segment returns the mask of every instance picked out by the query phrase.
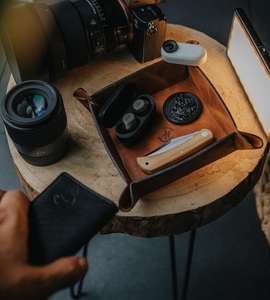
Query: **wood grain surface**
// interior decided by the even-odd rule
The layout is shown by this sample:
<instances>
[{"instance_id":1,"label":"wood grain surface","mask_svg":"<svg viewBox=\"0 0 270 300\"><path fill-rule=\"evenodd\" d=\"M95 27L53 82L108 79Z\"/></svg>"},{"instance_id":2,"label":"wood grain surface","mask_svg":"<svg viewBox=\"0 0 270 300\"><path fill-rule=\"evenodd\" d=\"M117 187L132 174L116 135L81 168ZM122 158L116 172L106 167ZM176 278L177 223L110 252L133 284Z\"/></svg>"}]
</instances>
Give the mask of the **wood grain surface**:
<instances>
[{"instance_id":1,"label":"wood grain surface","mask_svg":"<svg viewBox=\"0 0 270 300\"><path fill-rule=\"evenodd\" d=\"M190 40L198 40L208 53L208 60L201 68L218 92L228 108L239 130L252 133L261 137L265 143L261 149L237 151L171 184L148 195L139 201L130 212L119 212L109 225L103 229L102 233L120 232L138 236L149 237L175 234L190 230L211 222L239 203L254 186L260 177L267 151L267 139L259 123L226 55L226 48L211 38L200 32L178 25L168 24L167 38L182 42ZM152 63L138 64L125 47L120 47L113 53L107 55L98 61L92 61L86 66L73 70L54 84L62 94L68 118L68 125L70 137L70 143L66 156L56 164L46 167L38 167L27 164L18 153L9 139L9 145L21 182L28 196L32 199L52 182L63 171L67 172L97 192L117 203L120 195L126 185L107 153L101 141L89 112L73 96L73 92L81 86L91 94L121 78ZM13 86L14 82L11 77L9 87Z\"/></svg>"}]
</instances>

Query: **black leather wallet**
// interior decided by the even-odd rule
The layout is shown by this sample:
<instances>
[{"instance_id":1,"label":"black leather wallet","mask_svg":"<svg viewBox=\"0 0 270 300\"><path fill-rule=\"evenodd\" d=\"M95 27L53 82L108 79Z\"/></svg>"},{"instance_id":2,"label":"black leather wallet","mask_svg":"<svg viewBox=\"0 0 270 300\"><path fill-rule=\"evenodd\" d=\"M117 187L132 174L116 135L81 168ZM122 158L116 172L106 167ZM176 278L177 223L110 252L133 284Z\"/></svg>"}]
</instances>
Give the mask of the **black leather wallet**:
<instances>
[{"instance_id":1,"label":"black leather wallet","mask_svg":"<svg viewBox=\"0 0 270 300\"><path fill-rule=\"evenodd\" d=\"M76 254L95 234L99 232L104 225L115 215L118 210L117 206L111 201L99 195L89 188L85 186L70 175L66 173L62 173L39 196L31 202L29 213L29 228L30 232L29 239L29 263L40 265L48 263L60 257L72 255Z\"/></svg>"}]
</instances>

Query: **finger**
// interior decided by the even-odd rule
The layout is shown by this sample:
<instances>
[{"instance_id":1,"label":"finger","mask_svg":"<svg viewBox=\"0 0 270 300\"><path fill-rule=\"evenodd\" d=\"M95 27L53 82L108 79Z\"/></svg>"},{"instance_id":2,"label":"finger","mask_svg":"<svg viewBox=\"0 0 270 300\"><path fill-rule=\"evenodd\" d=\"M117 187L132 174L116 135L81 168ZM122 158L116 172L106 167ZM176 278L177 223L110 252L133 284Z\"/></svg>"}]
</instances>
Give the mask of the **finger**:
<instances>
[{"instance_id":1,"label":"finger","mask_svg":"<svg viewBox=\"0 0 270 300\"><path fill-rule=\"evenodd\" d=\"M28 215L29 201L25 194L17 189L13 191L9 191L5 193L0 202L0 220L1 224L0 231L1 250L6 252L8 254L8 258L14 262L26 262L28 255Z\"/></svg>"},{"instance_id":2,"label":"finger","mask_svg":"<svg viewBox=\"0 0 270 300\"><path fill-rule=\"evenodd\" d=\"M0 206L3 207L8 208L8 209L13 211L14 213L21 212L24 214L28 212L29 204L29 200L25 194L22 191L18 190L7 191L7 192L1 190L0 195L0 197L2 193L2 199L0 203Z\"/></svg>"},{"instance_id":3,"label":"finger","mask_svg":"<svg viewBox=\"0 0 270 300\"><path fill-rule=\"evenodd\" d=\"M2 230L8 230L19 235L19 231L28 233L28 218L29 200L24 193L18 190L12 190L14 191L9 191L4 194L0 203L0 210L2 214L2 218L5 218L5 222L2 225Z\"/></svg>"},{"instance_id":4,"label":"finger","mask_svg":"<svg viewBox=\"0 0 270 300\"><path fill-rule=\"evenodd\" d=\"M47 297L58 290L72 286L85 276L88 269L88 264L87 260L83 257L64 257L66 258L61 258L50 264L45 266L39 267L30 267L29 272L23 275L28 275L30 282L36 286L36 290L39 294L41 293Z\"/></svg>"},{"instance_id":5,"label":"finger","mask_svg":"<svg viewBox=\"0 0 270 300\"><path fill-rule=\"evenodd\" d=\"M83 257L65 257L67 258L62 258L43 268L46 268L45 272L50 277L49 284L54 291L60 288L64 288L70 286L74 284L82 278L86 273L88 269L88 264L87 260Z\"/></svg>"},{"instance_id":6,"label":"finger","mask_svg":"<svg viewBox=\"0 0 270 300\"><path fill-rule=\"evenodd\" d=\"M16 270L9 270L12 274L11 279L12 284L3 289L5 293L0 295L7 295L6 299L26 299L30 300L43 299L47 299L55 292L61 289L69 287L73 285L82 278L86 273L88 268L88 264L86 259L82 257L65 257L67 258L62 258L52 263L45 266L35 266L20 264L15 265Z\"/></svg>"},{"instance_id":7,"label":"finger","mask_svg":"<svg viewBox=\"0 0 270 300\"><path fill-rule=\"evenodd\" d=\"M6 192L6 191L0 189L0 201L1 199Z\"/></svg>"}]
</instances>

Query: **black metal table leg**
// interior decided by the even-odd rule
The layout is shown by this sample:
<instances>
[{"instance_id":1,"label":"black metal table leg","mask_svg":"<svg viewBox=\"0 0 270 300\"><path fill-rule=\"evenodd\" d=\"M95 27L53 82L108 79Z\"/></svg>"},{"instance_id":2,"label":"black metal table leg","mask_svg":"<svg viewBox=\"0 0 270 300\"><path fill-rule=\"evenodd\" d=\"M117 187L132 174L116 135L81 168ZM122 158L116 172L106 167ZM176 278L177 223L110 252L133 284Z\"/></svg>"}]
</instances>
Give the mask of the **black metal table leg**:
<instances>
[{"instance_id":1,"label":"black metal table leg","mask_svg":"<svg viewBox=\"0 0 270 300\"><path fill-rule=\"evenodd\" d=\"M186 300L187 299L187 295L190 276L190 273L192 261L194 247L196 232L196 230L192 230L190 233L190 237L189 241L187 259L185 272L183 288L182 295L182 300ZM175 246L175 242L174 235L170 235L172 236L169 236L170 248L171 271L172 273L173 293L173 298L174 300L178 300L178 289L177 274L176 261Z\"/></svg>"},{"instance_id":2,"label":"black metal table leg","mask_svg":"<svg viewBox=\"0 0 270 300\"><path fill-rule=\"evenodd\" d=\"M190 236L188 249L188 253L186 265L186 269L185 273L183 289L182 296L182 300L186 300L187 299L188 285L189 285L190 273L192 261L194 246L196 234L196 229L195 229L190 232Z\"/></svg>"},{"instance_id":3,"label":"black metal table leg","mask_svg":"<svg viewBox=\"0 0 270 300\"><path fill-rule=\"evenodd\" d=\"M173 299L176 300L178 299L178 289L177 284L178 286L177 278L176 261L175 248L175 244L174 235L170 235L172 236L169 236L170 247L170 251L171 267L172 274L173 292Z\"/></svg>"}]
</instances>

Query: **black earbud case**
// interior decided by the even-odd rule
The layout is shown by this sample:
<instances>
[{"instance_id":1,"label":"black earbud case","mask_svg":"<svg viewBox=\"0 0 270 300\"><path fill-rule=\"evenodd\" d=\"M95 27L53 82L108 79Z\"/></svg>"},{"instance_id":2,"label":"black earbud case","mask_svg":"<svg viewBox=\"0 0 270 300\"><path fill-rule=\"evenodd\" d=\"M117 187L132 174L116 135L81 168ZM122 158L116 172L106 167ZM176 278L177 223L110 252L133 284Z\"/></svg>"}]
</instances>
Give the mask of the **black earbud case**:
<instances>
[{"instance_id":1,"label":"black earbud case","mask_svg":"<svg viewBox=\"0 0 270 300\"><path fill-rule=\"evenodd\" d=\"M139 141L142 138L147 126L152 119L155 112L156 105L153 96L146 94L140 94L134 83L128 83L120 86L112 93L99 110L99 119L106 128L110 128L114 127L116 136L124 145L129 146L133 145Z\"/></svg>"}]
</instances>

